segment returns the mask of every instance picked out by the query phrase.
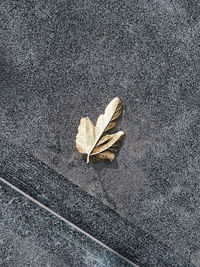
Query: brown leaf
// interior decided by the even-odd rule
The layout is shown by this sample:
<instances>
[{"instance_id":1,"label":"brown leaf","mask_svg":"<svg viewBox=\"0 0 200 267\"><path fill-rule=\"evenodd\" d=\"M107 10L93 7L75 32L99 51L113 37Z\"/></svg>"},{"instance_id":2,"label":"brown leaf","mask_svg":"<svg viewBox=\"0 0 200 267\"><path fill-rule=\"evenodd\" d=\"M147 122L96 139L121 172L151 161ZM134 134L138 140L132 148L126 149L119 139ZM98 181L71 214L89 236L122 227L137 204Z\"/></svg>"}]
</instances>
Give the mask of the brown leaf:
<instances>
[{"instance_id":1,"label":"brown leaf","mask_svg":"<svg viewBox=\"0 0 200 267\"><path fill-rule=\"evenodd\" d=\"M82 118L79 125L78 129L78 133L76 137L76 146L79 152L87 155L87 164L89 161L90 156L95 162L101 161L107 159L111 161L114 159L114 153L117 149L120 143L124 136L123 130L113 134L105 134L114 129L117 123L116 119L117 120L121 113L122 108L122 104L121 100L116 96L108 105L105 110L104 114L100 115L97 120L96 126L94 126L89 118Z\"/></svg>"}]
</instances>

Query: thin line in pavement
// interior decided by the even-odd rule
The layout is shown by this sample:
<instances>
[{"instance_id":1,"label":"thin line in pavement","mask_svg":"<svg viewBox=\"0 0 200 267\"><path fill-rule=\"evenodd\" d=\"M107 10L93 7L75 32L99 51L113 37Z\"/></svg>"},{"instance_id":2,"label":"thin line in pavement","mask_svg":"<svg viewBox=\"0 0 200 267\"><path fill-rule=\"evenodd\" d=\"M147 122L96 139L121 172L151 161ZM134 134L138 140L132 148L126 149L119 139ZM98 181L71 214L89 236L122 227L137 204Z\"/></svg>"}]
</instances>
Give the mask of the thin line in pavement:
<instances>
[{"instance_id":1,"label":"thin line in pavement","mask_svg":"<svg viewBox=\"0 0 200 267\"><path fill-rule=\"evenodd\" d=\"M105 248L125 261L135 267L140 267L131 261L120 254L97 239L74 224L63 217L46 206L32 197L21 190L9 182L4 179L5 178L0 177L0 181L7 185L27 198L38 205L39 206L55 216L64 222L68 224L91 239Z\"/></svg>"}]
</instances>

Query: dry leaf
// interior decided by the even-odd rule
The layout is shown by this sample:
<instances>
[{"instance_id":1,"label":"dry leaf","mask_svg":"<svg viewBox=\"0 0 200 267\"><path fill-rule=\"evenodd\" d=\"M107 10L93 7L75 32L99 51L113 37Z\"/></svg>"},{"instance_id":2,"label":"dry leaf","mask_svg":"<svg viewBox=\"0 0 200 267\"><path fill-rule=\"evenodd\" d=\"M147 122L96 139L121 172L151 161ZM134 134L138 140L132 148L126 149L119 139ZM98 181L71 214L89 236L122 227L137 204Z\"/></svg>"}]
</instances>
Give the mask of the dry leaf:
<instances>
[{"instance_id":1,"label":"dry leaf","mask_svg":"<svg viewBox=\"0 0 200 267\"><path fill-rule=\"evenodd\" d=\"M114 129L117 123L117 120L121 113L122 108L122 104L121 100L116 96L108 105L105 110L104 114L100 115L97 120L96 126L95 127L88 117L81 119L80 124L78 128L78 133L76 137L76 146L79 152L87 155L87 164L90 158L95 162L97 162L108 159L111 162L114 158L114 153L117 149L120 143L124 136L123 130L113 134L108 134L108 132Z\"/></svg>"}]
</instances>

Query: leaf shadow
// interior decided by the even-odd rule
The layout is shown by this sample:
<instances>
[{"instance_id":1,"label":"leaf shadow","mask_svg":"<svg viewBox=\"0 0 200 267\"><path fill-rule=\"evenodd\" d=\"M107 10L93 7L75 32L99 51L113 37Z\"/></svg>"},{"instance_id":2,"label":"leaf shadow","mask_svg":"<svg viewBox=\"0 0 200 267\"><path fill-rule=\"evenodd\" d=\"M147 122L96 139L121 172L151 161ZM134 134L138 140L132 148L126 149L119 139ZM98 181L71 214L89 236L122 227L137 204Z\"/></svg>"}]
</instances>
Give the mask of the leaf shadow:
<instances>
[{"instance_id":1,"label":"leaf shadow","mask_svg":"<svg viewBox=\"0 0 200 267\"><path fill-rule=\"evenodd\" d=\"M118 163L117 159L118 155L120 152L122 148L124 140L123 140L120 145L118 149L115 153L115 157L113 161L111 162L107 160L99 163L95 163L91 162L89 163L92 167L98 174L104 169L118 169Z\"/></svg>"},{"instance_id":2,"label":"leaf shadow","mask_svg":"<svg viewBox=\"0 0 200 267\"><path fill-rule=\"evenodd\" d=\"M117 169L118 167L118 162L116 158L113 161L113 162L106 161L98 163L94 163L90 162L90 165L93 167L95 171L99 173L104 169Z\"/></svg>"},{"instance_id":3,"label":"leaf shadow","mask_svg":"<svg viewBox=\"0 0 200 267\"><path fill-rule=\"evenodd\" d=\"M101 176L101 171L103 171L105 169L118 169L118 164L117 157L120 152L120 151L122 147L123 141L122 143L115 154L115 159L111 162L107 161L109 160L99 163L94 163L90 162L90 166L94 169L97 174L97 179L101 186L103 192L103 196L106 200L109 205L113 210L117 211L117 206L115 201L110 195L107 189L106 183L103 180Z\"/></svg>"}]
</instances>

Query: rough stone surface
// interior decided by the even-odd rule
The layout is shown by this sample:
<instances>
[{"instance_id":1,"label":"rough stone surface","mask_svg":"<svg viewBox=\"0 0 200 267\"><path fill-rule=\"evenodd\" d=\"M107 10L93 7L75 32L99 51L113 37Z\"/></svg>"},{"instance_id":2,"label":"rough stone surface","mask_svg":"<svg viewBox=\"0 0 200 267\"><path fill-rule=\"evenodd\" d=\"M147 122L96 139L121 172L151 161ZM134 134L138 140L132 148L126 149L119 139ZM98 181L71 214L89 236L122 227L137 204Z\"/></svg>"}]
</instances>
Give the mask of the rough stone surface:
<instances>
[{"instance_id":1,"label":"rough stone surface","mask_svg":"<svg viewBox=\"0 0 200 267\"><path fill-rule=\"evenodd\" d=\"M79 187L75 185L67 179L28 153L24 153L23 149L10 144L4 139L0 140L0 177L5 177L1 181L5 183L10 183L10 187L14 186L23 192L26 192L29 196L38 201L47 207L83 230L123 256L139 266L146 267L158 266L161 267L193 267L193 265L186 257L182 256L169 247L163 244L149 233L136 226L134 223L122 218L121 216L104 204L88 194Z\"/></svg>"},{"instance_id":2,"label":"rough stone surface","mask_svg":"<svg viewBox=\"0 0 200 267\"><path fill-rule=\"evenodd\" d=\"M8 1L0 1L0 15L1 19L0 36L1 83L0 98L0 135L30 151L41 160L128 219L152 234L164 243L194 262L198 266L200 246L200 231L199 218L200 214L199 149L199 122L200 92L199 88L200 54L199 46L200 28L199 18L200 12L199 1L175 0L150 1L68 1ZM124 110L119 128L126 132L126 139L113 164L87 165L76 151L74 143L80 117L87 115L94 121L111 99L118 95L123 101Z\"/></svg>"},{"instance_id":3,"label":"rough stone surface","mask_svg":"<svg viewBox=\"0 0 200 267\"><path fill-rule=\"evenodd\" d=\"M94 241L81 233L71 226L63 222L55 216L51 215L46 211L35 204L12 189L0 182L0 266L5 267L9 266L18 267L30 266L31 267L49 266L56 267L75 267L79 266L92 267L105 267L109 266L114 267L130 267L132 266L114 254L102 247Z\"/></svg>"}]
</instances>

